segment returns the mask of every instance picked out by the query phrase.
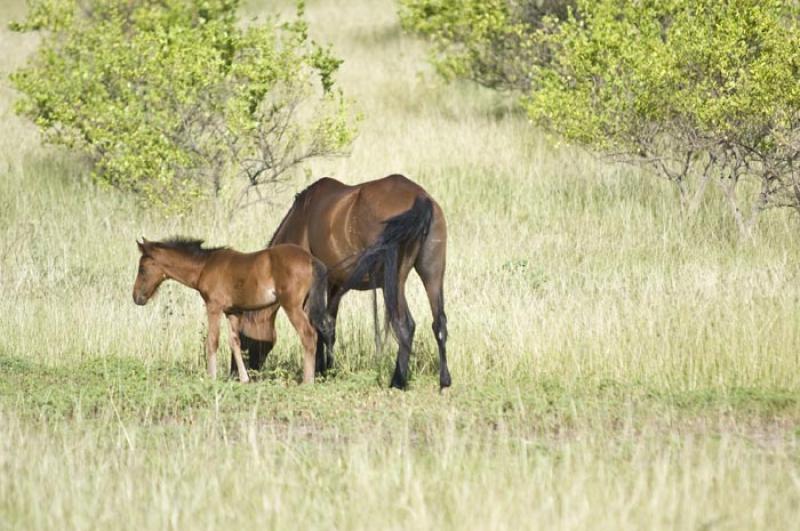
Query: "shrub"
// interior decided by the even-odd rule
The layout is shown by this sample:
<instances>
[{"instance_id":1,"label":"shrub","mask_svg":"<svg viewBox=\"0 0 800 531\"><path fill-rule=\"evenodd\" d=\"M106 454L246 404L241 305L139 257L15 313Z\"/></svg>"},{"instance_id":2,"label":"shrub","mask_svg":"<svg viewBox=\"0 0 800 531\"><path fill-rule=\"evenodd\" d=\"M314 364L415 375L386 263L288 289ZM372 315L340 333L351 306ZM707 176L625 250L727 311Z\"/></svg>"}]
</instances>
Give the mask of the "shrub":
<instances>
[{"instance_id":1,"label":"shrub","mask_svg":"<svg viewBox=\"0 0 800 531\"><path fill-rule=\"evenodd\" d=\"M575 5L573 0L400 0L401 23L405 29L429 37L433 43L433 61L440 73L449 78L461 77L473 80L485 86L498 89L527 91L531 87L533 65L546 63L549 57L548 50L538 45L541 41L531 38L534 33L567 16L569 7Z\"/></svg>"},{"instance_id":2,"label":"shrub","mask_svg":"<svg viewBox=\"0 0 800 531\"><path fill-rule=\"evenodd\" d=\"M281 179L286 171L311 157L341 153L353 139L354 130L345 99L335 85L334 75L340 63L329 50L310 41L300 2L296 21L281 24L275 19L243 27L236 19L239 0L138 0L33 0L26 20L11 26L18 31L41 31L43 42L27 66L12 75L12 81L23 96L17 110L41 127L48 141L80 150L92 159L97 180L135 193L147 203L171 211L184 211L199 197L218 192L235 176L241 177L239 205L258 198L262 187Z\"/></svg>"},{"instance_id":3,"label":"shrub","mask_svg":"<svg viewBox=\"0 0 800 531\"><path fill-rule=\"evenodd\" d=\"M435 65L446 77L466 77L493 88L519 90L532 121L567 139L617 160L641 164L674 183L686 212L693 213L702 203L709 184L719 188L741 233L749 235L760 213L775 206L800 210L800 94L800 4L791 0L585 0L568 1L546 0L401 0L401 19L406 28L432 38Z\"/></svg>"},{"instance_id":4,"label":"shrub","mask_svg":"<svg viewBox=\"0 0 800 531\"><path fill-rule=\"evenodd\" d=\"M800 5L790 0L600 0L579 2L580 19L570 15L556 31L537 35L553 55L549 64L534 66L536 84L526 104L532 119L563 136L618 159L644 164L675 184L688 211L696 210L708 183L714 182L722 192L741 232L748 235L760 212L773 206L800 209L800 177L797 172L800 153ZM752 183L744 188L756 191L754 196L744 198L739 191L743 182Z\"/></svg>"}]
</instances>

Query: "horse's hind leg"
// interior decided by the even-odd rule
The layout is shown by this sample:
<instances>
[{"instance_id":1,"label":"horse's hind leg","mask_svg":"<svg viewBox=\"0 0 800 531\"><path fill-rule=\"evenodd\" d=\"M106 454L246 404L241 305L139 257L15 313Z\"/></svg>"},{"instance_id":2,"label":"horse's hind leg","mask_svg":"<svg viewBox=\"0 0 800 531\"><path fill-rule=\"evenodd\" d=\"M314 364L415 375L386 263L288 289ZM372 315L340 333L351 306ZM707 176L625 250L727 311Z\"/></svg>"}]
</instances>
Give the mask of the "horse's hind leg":
<instances>
[{"instance_id":1,"label":"horse's hind leg","mask_svg":"<svg viewBox=\"0 0 800 531\"><path fill-rule=\"evenodd\" d=\"M443 284L445 267L444 248L443 240L430 242L426 241L416 262L415 267L423 283L430 305L433 317L432 329L438 346L440 366L440 388L446 388L452 384L447 362L446 349L446 343L448 335L446 315L444 309L444 301Z\"/></svg>"},{"instance_id":2,"label":"horse's hind leg","mask_svg":"<svg viewBox=\"0 0 800 531\"><path fill-rule=\"evenodd\" d=\"M239 335L240 325L240 317L237 315L228 315L229 324L230 326L229 343L237 368L240 382L246 383L250 380L242 358L241 347Z\"/></svg>"},{"instance_id":3,"label":"horse's hind leg","mask_svg":"<svg viewBox=\"0 0 800 531\"><path fill-rule=\"evenodd\" d=\"M447 319L444 310L444 298L441 280L426 283L423 281L430 304L433 317L432 329L438 346L440 366L440 388L445 388L451 386L451 378L448 367L446 352L446 343L448 335L447 326Z\"/></svg>"},{"instance_id":4,"label":"horse's hind leg","mask_svg":"<svg viewBox=\"0 0 800 531\"><path fill-rule=\"evenodd\" d=\"M283 306L291 323L298 333L300 337L304 350L303 375L303 383L308 384L313 383L315 374L315 365L317 337L317 333L306 314L302 309L301 305Z\"/></svg>"},{"instance_id":5,"label":"horse's hind leg","mask_svg":"<svg viewBox=\"0 0 800 531\"><path fill-rule=\"evenodd\" d=\"M407 276L407 270L398 278L397 308L387 308L390 318L391 325L399 344L399 348L397 357L395 369L390 386L400 389L406 389L409 375L409 360L412 347L415 330L415 323L408 309L405 294L405 283Z\"/></svg>"}]
</instances>

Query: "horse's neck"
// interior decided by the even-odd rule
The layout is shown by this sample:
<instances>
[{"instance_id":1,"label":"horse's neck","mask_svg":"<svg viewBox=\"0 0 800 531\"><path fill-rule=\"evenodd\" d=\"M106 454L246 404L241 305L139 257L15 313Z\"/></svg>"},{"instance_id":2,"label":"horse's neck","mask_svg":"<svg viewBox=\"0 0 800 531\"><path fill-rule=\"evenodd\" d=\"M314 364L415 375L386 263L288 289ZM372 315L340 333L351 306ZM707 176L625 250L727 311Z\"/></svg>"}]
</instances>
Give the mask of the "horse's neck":
<instances>
[{"instance_id":1,"label":"horse's neck","mask_svg":"<svg viewBox=\"0 0 800 531\"><path fill-rule=\"evenodd\" d=\"M192 288L197 288L198 279L206 263L207 257L199 257L191 256L180 253L172 253L171 259L161 261L161 264L169 278L181 283Z\"/></svg>"},{"instance_id":2,"label":"horse's neck","mask_svg":"<svg viewBox=\"0 0 800 531\"><path fill-rule=\"evenodd\" d=\"M302 211L302 207L297 206L293 206L292 210L282 221L269 243L270 247L276 245L289 243L299 245L303 245L303 237L305 225L305 221Z\"/></svg>"}]
</instances>

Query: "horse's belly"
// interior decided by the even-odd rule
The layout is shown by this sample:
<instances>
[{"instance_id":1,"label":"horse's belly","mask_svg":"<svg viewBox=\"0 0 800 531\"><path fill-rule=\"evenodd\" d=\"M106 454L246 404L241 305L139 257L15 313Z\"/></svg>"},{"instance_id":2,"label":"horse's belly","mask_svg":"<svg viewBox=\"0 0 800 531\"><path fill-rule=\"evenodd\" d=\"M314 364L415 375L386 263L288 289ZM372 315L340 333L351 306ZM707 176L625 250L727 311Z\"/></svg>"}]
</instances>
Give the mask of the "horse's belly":
<instances>
[{"instance_id":1,"label":"horse's belly","mask_svg":"<svg viewBox=\"0 0 800 531\"><path fill-rule=\"evenodd\" d=\"M248 337L257 341L275 341L274 324L274 315L278 308L274 307L271 309L267 309L255 311L246 311L242 313L242 318L240 324L240 330Z\"/></svg>"},{"instance_id":2,"label":"horse's belly","mask_svg":"<svg viewBox=\"0 0 800 531\"><path fill-rule=\"evenodd\" d=\"M249 293L241 294L232 306L231 310L238 312L259 310L273 305L278 302L277 290L272 286L262 288L258 288Z\"/></svg>"},{"instance_id":3,"label":"horse's belly","mask_svg":"<svg viewBox=\"0 0 800 531\"><path fill-rule=\"evenodd\" d=\"M275 304L278 300L277 292L274 286L268 286L258 290L258 298L254 302L254 307L249 309L257 309L261 308Z\"/></svg>"}]
</instances>

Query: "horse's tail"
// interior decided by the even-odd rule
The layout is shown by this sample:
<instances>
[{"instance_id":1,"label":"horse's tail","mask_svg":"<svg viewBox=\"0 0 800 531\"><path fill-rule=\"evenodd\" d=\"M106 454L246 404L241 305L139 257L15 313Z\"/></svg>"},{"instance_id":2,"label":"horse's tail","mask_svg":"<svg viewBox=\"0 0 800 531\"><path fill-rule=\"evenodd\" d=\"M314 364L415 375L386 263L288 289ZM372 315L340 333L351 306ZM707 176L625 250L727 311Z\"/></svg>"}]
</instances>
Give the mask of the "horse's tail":
<instances>
[{"instance_id":1,"label":"horse's tail","mask_svg":"<svg viewBox=\"0 0 800 531\"><path fill-rule=\"evenodd\" d=\"M384 229L374 244L367 248L358 256L352 272L335 297L339 298L363 281L365 277L369 278L374 287L374 278L383 271L383 284L385 304L389 320L398 317L398 292L400 249L416 243L422 244L430 229L433 216L433 203L429 197L417 197L410 209L386 220Z\"/></svg>"}]
</instances>

